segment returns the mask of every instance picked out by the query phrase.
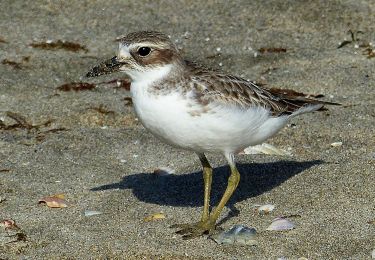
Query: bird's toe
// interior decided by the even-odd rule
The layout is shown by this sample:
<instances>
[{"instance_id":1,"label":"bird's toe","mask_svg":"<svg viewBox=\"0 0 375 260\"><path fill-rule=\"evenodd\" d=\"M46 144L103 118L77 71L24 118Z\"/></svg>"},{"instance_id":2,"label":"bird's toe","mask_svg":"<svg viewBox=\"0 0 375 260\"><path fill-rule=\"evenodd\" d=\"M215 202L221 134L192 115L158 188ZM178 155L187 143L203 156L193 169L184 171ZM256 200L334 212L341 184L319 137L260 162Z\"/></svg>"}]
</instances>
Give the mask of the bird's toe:
<instances>
[{"instance_id":1,"label":"bird's toe","mask_svg":"<svg viewBox=\"0 0 375 260\"><path fill-rule=\"evenodd\" d=\"M171 226L171 228L176 228L180 229L176 231L176 233L182 235L183 239L190 239L195 238L201 236L205 234L211 234L212 232L215 228L215 223L208 220L203 222L201 221L196 223L188 224L176 224Z\"/></svg>"}]
</instances>

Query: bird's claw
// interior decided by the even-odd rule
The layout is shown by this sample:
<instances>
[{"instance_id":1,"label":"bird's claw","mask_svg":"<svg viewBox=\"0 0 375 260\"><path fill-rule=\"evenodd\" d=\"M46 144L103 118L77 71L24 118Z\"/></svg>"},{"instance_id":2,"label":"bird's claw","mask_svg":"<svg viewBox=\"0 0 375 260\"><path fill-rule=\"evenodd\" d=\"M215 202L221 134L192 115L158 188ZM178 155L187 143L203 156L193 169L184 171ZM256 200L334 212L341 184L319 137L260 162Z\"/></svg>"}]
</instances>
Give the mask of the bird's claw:
<instances>
[{"instance_id":1,"label":"bird's claw","mask_svg":"<svg viewBox=\"0 0 375 260\"><path fill-rule=\"evenodd\" d=\"M186 240L186 239L190 239L198 237L203 235L204 234L211 234L215 229L215 223L208 220L206 221L200 221L196 223L188 224L176 224L171 226L171 228L175 228L180 229L175 233L182 235L182 238Z\"/></svg>"}]
</instances>

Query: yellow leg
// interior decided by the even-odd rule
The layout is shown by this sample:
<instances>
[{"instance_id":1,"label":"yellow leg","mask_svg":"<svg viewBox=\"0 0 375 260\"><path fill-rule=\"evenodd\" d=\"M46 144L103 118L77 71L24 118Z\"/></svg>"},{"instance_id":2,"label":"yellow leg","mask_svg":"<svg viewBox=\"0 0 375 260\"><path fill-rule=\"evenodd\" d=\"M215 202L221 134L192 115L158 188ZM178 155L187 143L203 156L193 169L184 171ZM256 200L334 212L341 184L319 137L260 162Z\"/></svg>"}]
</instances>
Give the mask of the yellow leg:
<instances>
[{"instance_id":1,"label":"yellow leg","mask_svg":"<svg viewBox=\"0 0 375 260\"><path fill-rule=\"evenodd\" d=\"M201 221L191 224L180 224L174 225L171 227L181 229L176 233L183 235L183 238L186 239L194 238L202 235L205 233L211 233L215 229L215 225L217 220L221 213L225 205L230 198L237 187L240 180L240 175L234 163L234 159L232 154L226 154L229 164L231 170L231 174L228 180L227 188L223 195L223 196L218 205L209 216L209 204L211 187L212 179L212 169L207 160L203 154L199 156L203 166L204 188L204 207L202 216Z\"/></svg>"},{"instance_id":2,"label":"yellow leg","mask_svg":"<svg viewBox=\"0 0 375 260\"><path fill-rule=\"evenodd\" d=\"M227 202L230 198L236 189L239 183L240 179L240 175L235 165L233 164L234 165L230 165L231 173L230 177L228 178L228 182L226 190L221 199L217 207L215 208L210 216L210 221L216 223L216 222L222 211Z\"/></svg>"},{"instance_id":3,"label":"yellow leg","mask_svg":"<svg viewBox=\"0 0 375 260\"><path fill-rule=\"evenodd\" d=\"M209 163L205 155L203 154L199 154L199 157L203 167L204 190L204 206L202 215L201 219L201 223L207 221L209 217L210 197L212 181L212 168Z\"/></svg>"}]
</instances>

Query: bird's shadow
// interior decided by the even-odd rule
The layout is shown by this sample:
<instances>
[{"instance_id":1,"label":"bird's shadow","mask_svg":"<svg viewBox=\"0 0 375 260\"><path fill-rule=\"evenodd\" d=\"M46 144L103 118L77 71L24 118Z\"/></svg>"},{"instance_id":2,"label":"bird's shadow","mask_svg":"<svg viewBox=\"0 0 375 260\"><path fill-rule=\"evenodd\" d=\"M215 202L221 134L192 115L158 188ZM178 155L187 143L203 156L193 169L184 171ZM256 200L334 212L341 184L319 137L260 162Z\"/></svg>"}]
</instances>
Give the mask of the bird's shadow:
<instances>
[{"instance_id":1,"label":"bird's shadow","mask_svg":"<svg viewBox=\"0 0 375 260\"><path fill-rule=\"evenodd\" d=\"M152 173L140 173L126 176L119 182L95 187L90 190L97 191L113 189L132 189L134 195L140 200L144 202L161 205L176 206L187 206L192 207L203 206L203 182L202 171L198 171L188 174L172 174L164 176L160 176ZM261 194L272 189L292 177L315 165L323 164L323 161L317 160L303 162L291 161L280 161L267 163L237 164L239 172L241 173L241 181L236 191L227 204L234 214L236 211L234 207L235 203ZM220 199L225 190L229 173L229 167L222 166L214 169L211 197L211 205L216 205Z\"/></svg>"}]
</instances>

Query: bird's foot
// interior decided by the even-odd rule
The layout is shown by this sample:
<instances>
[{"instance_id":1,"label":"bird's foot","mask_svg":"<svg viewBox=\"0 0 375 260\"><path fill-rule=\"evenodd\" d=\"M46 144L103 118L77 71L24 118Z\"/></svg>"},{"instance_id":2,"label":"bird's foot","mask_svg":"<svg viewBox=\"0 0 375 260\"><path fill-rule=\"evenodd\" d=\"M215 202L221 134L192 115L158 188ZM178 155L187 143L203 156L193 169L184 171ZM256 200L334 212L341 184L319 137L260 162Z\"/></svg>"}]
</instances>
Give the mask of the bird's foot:
<instances>
[{"instance_id":1,"label":"bird's foot","mask_svg":"<svg viewBox=\"0 0 375 260\"><path fill-rule=\"evenodd\" d=\"M200 221L195 223L185 224L176 224L171 226L171 228L175 228L180 229L175 233L182 235L182 238L186 240L186 239L190 239L198 237L204 234L212 234L212 233L215 229L215 223L216 222L208 220L204 221Z\"/></svg>"}]
</instances>

